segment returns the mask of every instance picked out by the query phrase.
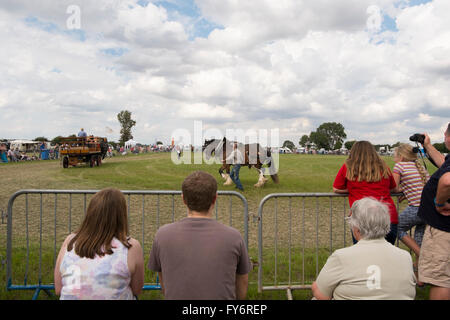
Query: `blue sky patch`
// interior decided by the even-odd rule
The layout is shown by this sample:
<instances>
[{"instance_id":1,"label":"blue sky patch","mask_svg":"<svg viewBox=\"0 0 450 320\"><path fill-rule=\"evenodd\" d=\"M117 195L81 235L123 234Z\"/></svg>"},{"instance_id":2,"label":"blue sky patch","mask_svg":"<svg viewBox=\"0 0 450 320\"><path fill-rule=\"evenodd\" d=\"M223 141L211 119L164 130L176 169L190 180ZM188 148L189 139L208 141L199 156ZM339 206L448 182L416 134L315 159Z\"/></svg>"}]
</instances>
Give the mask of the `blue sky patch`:
<instances>
[{"instance_id":1,"label":"blue sky patch","mask_svg":"<svg viewBox=\"0 0 450 320\"><path fill-rule=\"evenodd\" d=\"M28 17L24 19L25 24L30 27L42 30L49 33L62 34L70 37L76 40L84 42L86 39L86 34L84 30L80 29L74 29L70 30L66 29L62 29L56 24L52 22L43 21L36 17L32 16L28 16Z\"/></svg>"},{"instance_id":2,"label":"blue sky patch","mask_svg":"<svg viewBox=\"0 0 450 320\"><path fill-rule=\"evenodd\" d=\"M410 6L415 6L428 3L433 1L431 0L410 0L409 5Z\"/></svg>"},{"instance_id":3,"label":"blue sky patch","mask_svg":"<svg viewBox=\"0 0 450 320\"><path fill-rule=\"evenodd\" d=\"M223 29L223 26L217 24L204 18L202 15L201 11L196 4L194 0L174 0L170 1L158 1L153 4L162 7L166 9L168 16L169 20L178 20L176 16L184 16L189 18L190 24L187 28L188 35L190 40L193 40L198 37L207 38L210 33L215 29ZM148 5L148 0L139 0L140 5L144 6Z\"/></svg>"},{"instance_id":4,"label":"blue sky patch","mask_svg":"<svg viewBox=\"0 0 450 320\"><path fill-rule=\"evenodd\" d=\"M106 49L102 49L101 52L107 55L113 56L115 57L119 57L123 55L129 51L127 48L108 48Z\"/></svg>"},{"instance_id":5,"label":"blue sky patch","mask_svg":"<svg viewBox=\"0 0 450 320\"><path fill-rule=\"evenodd\" d=\"M390 31L397 32L398 30L395 19L385 14L383 14L383 21L381 27L381 32L388 31Z\"/></svg>"}]
</instances>

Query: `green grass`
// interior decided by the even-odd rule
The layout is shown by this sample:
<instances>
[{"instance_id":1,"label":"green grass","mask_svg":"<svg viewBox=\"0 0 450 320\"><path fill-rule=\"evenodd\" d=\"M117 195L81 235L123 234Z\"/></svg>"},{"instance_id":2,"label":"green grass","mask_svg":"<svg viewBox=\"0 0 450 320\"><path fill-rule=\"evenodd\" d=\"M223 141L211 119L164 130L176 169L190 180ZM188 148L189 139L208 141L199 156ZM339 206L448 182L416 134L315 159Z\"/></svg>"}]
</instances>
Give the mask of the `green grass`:
<instances>
[{"instance_id":1,"label":"green grass","mask_svg":"<svg viewBox=\"0 0 450 320\"><path fill-rule=\"evenodd\" d=\"M119 156L105 160L102 166L91 168L84 166L63 169L58 161L41 161L0 165L0 173L3 178L3 184L0 188L0 209L6 210L8 200L13 193L20 189L99 189L112 186L124 190L180 190L182 181L191 172L197 170L207 171L217 178L220 190L237 190L232 186L223 186L223 181L218 174L219 165L173 165L168 153ZM305 212L302 211L303 205L299 199L293 199L290 204L288 199L278 199L278 222L273 220L274 200L268 201L264 208L263 230L264 248L264 258L263 273L264 285L274 285L274 253L272 249L276 240L279 250L277 257L277 283L287 282L289 278L288 266L289 262L287 249L288 241L292 241L291 259L292 281L301 283L304 275L306 284L311 283L329 255L329 233L332 229L333 250L344 245L350 245L351 239L348 234L345 244L342 239L345 213L342 207L343 199L333 200L333 214L330 219L328 200L320 200L318 213L315 202L307 202ZM331 192L335 176L346 156L302 155L280 155L279 184L274 184L270 179L262 189L253 188L258 178L256 170L242 167L240 177L245 189L243 194L248 201L250 218L249 227L249 252L253 260L257 260L257 225L254 221L259 203L266 194L285 192ZM44 209L42 249L42 283L52 283L54 256L68 232L65 198L59 197L58 204L57 241L54 245L54 219L52 210ZM26 257L24 203L23 199L17 199L14 209L13 284L24 284ZM39 265L39 223L38 214L39 200L30 196L29 203L30 260L28 272L28 284L38 283ZM140 215L143 200L137 199L130 209L132 236L140 241L144 231L146 263L148 259L148 250L156 228L154 220L145 219L145 231L141 228ZM250 273L248 299L286 299L286 291L267 291L257 293L257 267ZM31 299L33 291L6 291L6 266L3 262L0 266L0 299ZM161 197L161 214L159 225L170 222L171 198ZM82 219L83 201L74 197L72 231ZM0 261L4 262L6 258L6 224L0 224ZM242 231L240 217L242 206L238 200L233 200L233 225ZM218 200L221 206L219 213L221 222L228 223L228 201ZM310 244L315 238L316 227L319 231L319 265L316 266L314 246ZM156 212L154 198L145 201L145 214L154 217ZM311 299L311 290L297 290L293 292L294 299ZM146 291L139 299L162 299L160 291ZM178 196L175 200L176 220L186 214ZM427 299L428 289L417 289L417 299ZM54 197L46 196L43 203L51 207L54 203ZM306 238L305 256L300 249L302 236ZM154 282L154 276L147 270L146 282ZM386 158L387 163L393 168L392 158ZM39 299L48 299L47 294L41 293ZM289 220L293 226L289 234Z\"/></svg>"}]
</instances>

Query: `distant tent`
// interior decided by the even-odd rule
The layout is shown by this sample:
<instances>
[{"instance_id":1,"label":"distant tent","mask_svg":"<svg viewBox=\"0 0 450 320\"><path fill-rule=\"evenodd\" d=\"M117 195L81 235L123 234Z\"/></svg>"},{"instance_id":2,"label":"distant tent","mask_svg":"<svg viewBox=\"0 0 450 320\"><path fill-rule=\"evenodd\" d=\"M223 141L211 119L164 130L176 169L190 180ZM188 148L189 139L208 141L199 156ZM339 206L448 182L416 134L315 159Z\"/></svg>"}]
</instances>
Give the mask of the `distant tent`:
<instances>
[{"instance_id":1,"label":"distant tent","mask_svg":"<svg viewBox=\"0 0 450 320\"><path fill-rule=\"evenodd\" d=\"M33 151L36 147L36 146L40 144L42 142L37 141L25 140L14 140L10 142L10 148L14 150L17 148L22 152Z\"/></svg>"},{"instance_id":2,"label":"distant tent","mask_svg":"<svg viewBox=\"0 0 450 320\"><path fill-rule=\"evenodd\" d=\"M136 146L137 142L131 139L125 142L125 149L129 149Z\"/></svg>"}]
</instances>

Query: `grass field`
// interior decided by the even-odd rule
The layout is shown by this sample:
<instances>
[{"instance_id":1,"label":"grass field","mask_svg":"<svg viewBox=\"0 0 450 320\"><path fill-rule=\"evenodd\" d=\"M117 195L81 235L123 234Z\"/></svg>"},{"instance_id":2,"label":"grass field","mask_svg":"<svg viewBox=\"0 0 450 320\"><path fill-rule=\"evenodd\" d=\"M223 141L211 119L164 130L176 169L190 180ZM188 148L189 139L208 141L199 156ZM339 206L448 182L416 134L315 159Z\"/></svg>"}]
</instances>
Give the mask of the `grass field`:
<instances>
[{"instance_id":1,"label":"grass field","mask_svg":"<svg viewBox=\"0 0 450 320\"><path fill-rule=\"evenodd\" d=\"M331 252L337 248L351 245L351 237L343 219L346 213L343 198L335 200L330 205L329 200L312 200L305 204L299 199L277 199L268 201L264 208L263 231L264 260L263 277L265 285L282 284L289 281L299 283L311 283ZM217 172L219 165L173 165L169 153L152 153L139 155L118 156L105 160L100 167L89 168L85 166L63 169L58 161L39 161L0 165L2 180L0 187L0 210L6 211L8 201L12 194L21 189L69 189L82 190L99 189L112 186L124 190L180 190L183 179L193 170L204 170L216 176L220 190L237 190L232 186L224 186ZM25 273L29 284L36 284L39 280L37 275L41 269L43 283L52 283L54 258L65 236L78 225L82 218L86 199L73 197L70 209L73 214L67 222L67 199L63 197L58 198L57 210L44 212L42 222L39 221L39 196L18 200L14 207L13 252L13 284L24 284ZM291 192L331 192L333 179L346 157L341 156L308 155L280 154L279 184L274 184L270 179L263 188L257 189L252 186L258 179L256 170L242 167L240 177L245 189L242 193L248 201L249 220L249 251L253 261L258 259L257 229L258 225L256 219L258 206L262 198L270 193ZM132 198L130 209L130 234L143 243L147 264L150 245L158 226L183 217L186 212L179 198L169 196L158 199L160 206L157 211L155 198ZM33 291L6 291L6 217L0 225L0 299L31 299ZM243 231L242 205L238 199L219 198L218 219L227 224L232 220L235 227ZM286 291L257 291L257 267L250 274L248 299L286 299ZM297 290L293 292L294 299L311 299L310 290ZM159 291L146 291L140 299L162 299ZM29 265L26 264L26 229L29 233L30 253ZM52 195L42 197L44 205L54 205L56 201ZM428 295L428 288L417 290L417 299L425 299ZM153 275L147 272L146 281L153 282ZM39 299L50 299L45 294L41 293ZM392 158L385 158L389 165L393 166ZM38 261L39 251L42 251L42 263ZM24 215L26 205L29 209L29 215ZM229 216L230 202L234 212ZM288 243L292 249L288 251Z\"/></svg>"}]
</instances>

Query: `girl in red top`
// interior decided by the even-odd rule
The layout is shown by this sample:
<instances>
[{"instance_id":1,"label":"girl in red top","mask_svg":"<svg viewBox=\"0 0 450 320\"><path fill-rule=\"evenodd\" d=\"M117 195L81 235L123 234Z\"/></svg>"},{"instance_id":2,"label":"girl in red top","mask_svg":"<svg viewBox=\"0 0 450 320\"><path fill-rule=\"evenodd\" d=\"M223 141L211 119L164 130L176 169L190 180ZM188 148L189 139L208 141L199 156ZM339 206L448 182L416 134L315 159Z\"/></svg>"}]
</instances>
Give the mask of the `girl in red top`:
<instances>
[{"instance_id":1,"label":"girl in red top","mask_svg":"<svg viewBox=\"0 0 450 320\"><path fill-rule=\"evenodd\" d=\"M348 193L350 208L354 201L367 197L372 197L387 204L389 208L391 219L391 230L386 236L386 240L395 245L397 235L398 213L394 203L390 195L391 190L395 188L396 184L391 171L387 165L377 153L373 145L367 141L358 141L352 147L348 158L340 169L333 184L333 190L337 193ZM354 237L352 242L356 243Z\"/></svg>"}]
</instances>

